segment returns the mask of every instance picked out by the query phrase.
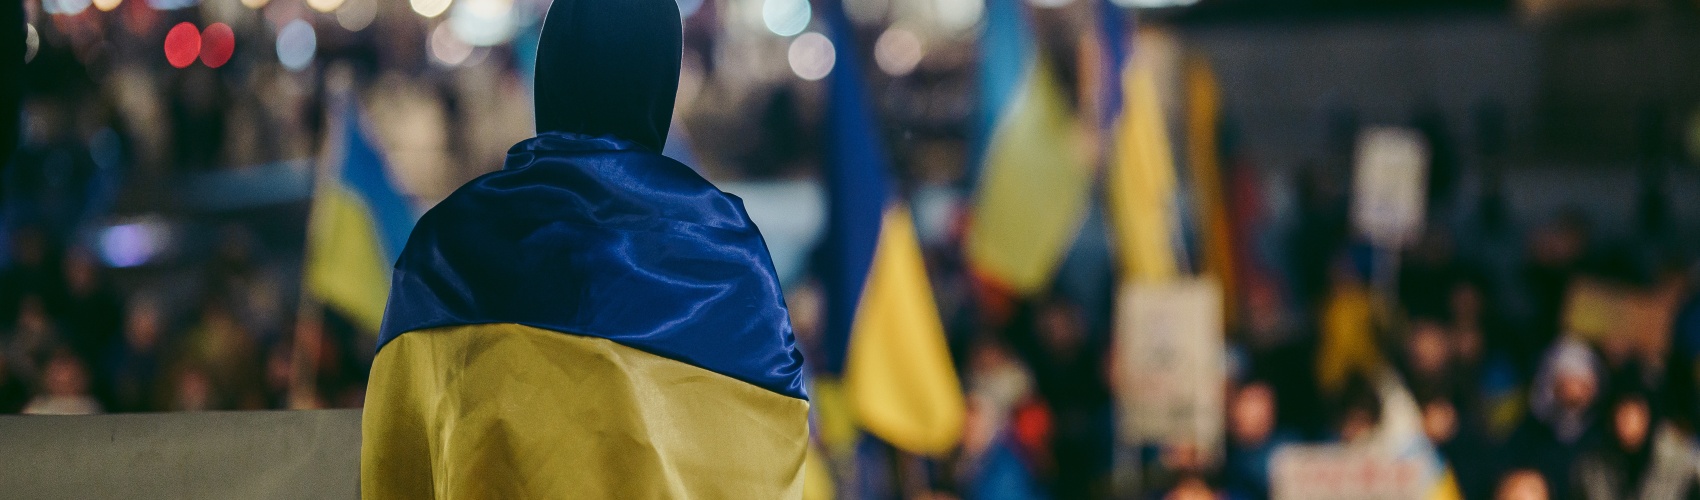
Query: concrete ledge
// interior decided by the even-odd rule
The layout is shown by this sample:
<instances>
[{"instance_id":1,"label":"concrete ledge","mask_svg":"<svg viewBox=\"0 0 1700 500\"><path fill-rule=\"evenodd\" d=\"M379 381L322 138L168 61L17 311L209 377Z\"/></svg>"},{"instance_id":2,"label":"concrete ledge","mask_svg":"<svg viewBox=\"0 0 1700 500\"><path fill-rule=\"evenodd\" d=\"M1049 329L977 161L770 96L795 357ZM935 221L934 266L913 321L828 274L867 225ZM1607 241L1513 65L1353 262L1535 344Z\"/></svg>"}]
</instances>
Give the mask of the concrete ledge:
<instances>
[{"instance_id":1,"label":"concrete ledge","mask_svg":"<svg viewBox=\"0 0 1700 500\"><path fill-rule=\"evenodd\" d=\"M83 416L0 416L0 495L9 498L244 499L314 499L359 498L360 410L228 412Z\"/></svg>"}]
</instances>

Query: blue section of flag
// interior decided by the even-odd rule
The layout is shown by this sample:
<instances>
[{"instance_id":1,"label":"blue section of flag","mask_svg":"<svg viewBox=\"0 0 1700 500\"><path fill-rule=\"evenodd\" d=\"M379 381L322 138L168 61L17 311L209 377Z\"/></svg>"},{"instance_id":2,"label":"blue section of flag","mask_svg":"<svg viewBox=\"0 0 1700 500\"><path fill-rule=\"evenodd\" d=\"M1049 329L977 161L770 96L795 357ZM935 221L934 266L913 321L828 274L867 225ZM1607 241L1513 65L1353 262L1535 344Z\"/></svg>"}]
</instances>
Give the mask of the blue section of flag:
<instances>
[{"instance_id":1,"label":"blue section of flag","mask_svg":"<svg viewBox=\"0 0 1700 500\"><path fill-rule=\"evenodd\" d=\"M408 201L397 189L386 168L382 156L367 138L365 124L356 105L350 100L344 116L343 159L339 179L342 186L357 195L372 215L387 264L393 264L405 245L416 218Z\"/></svg>"},{"instance_id":2,"label":"blue section of flag","mask_svg":"<svg viewBox=\"0 0 1700 500\"><path fill-rule=\"evenodd\" d=\"M738 198L723 192L680 163L620 138L549 132L511 147L505 168L468 182L424 215L397 263L379 341L380 349L399 336L430 328L495 323L513 323L568 334L599 338L719 373L792 398L807 399L802 383L802 361L765 243Z\"/></svg>"},{"instance_id":3,"label":"blue section of flag","mask_svg":"<svg viewBox=\"0 0 1700 500\"><path fill-rule=\"evenodd\" d=\"M861 81L861 67L851 25L838 2L821 11L837 54L835 65L826 80L829 89L828 98L826 156L826 177L829 202L828 229L821 248L820 274L827 304L822 359L816 367L834 375L842 373L852 325L880 234L884 210L890 198L892 182L888 172L888 157L881 139L876 133L875 120Z\"/></svg>"},{"instance_id":4,"label":"blue section of flag","mask_svg":"<svg viewBox=\"0 0 1700 500\"><path fill-rule=\"evenodd\" d=\"M1014 98L1029 64L1029 51L1034 46L1020 0L985 0L985 19L981 41L979 86L980 90L980 106L974 131L973 159L968 165L969 171L966 177L970 183L975 182L999 120Z\"/></svg>"},{"instance_id":5,"label":"blue section of flag","mask_svg":"<svg viewBox=\"0 0 1700 500\"><path fill-rule=\"evenodd\" d=\"M1122 8L1115 5L1109 0L1097 0L1100 35L1102 39L1103 74L1100 91L1103 97L1099 125L1103 130L1110 130L1123 107L1122 74L1128 59L1129 47L1125 35L1125 22Z\"/></svg>"}]
</instances>

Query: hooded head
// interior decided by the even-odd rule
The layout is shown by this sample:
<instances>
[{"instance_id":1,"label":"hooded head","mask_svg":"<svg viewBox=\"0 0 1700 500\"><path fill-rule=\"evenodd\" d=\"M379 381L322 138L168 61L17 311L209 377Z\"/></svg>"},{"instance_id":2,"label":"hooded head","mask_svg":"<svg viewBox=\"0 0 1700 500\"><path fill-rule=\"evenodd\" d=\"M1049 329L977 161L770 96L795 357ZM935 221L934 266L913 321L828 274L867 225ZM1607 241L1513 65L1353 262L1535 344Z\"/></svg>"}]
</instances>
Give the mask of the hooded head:
<instances>
[{"instance_id":1,"label":"hooded head","mask_svg":"<svg viewBox=\"0 0 1700 500\"><path fill-rule=\"evenodd\" d=\"M535 81L535 111L537 132L565 132L592 135L610 135L643 145L655 151L661 151L669 129L681 63L682 24L675 0L555 0L547 15L539 43Z\"/></svg>"}]
</instances>

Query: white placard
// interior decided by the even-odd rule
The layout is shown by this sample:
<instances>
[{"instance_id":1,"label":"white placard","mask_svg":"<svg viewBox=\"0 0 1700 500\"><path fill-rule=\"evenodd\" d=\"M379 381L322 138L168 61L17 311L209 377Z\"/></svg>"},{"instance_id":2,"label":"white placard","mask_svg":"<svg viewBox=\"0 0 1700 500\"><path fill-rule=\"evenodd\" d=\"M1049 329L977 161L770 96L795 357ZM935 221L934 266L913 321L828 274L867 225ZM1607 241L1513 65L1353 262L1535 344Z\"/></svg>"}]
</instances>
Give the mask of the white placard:
<instances>
[{"instance_id":1,"label":"white placard","mask_svg":"<svg viewBox=\"0 0 1700 500\"><path fill-rule=\"evenodd\" d=\"M1352 208L1354 222L1359 231L1373 243L1384 248L1400 248L1413 240L1423 229L1429 157L1428 143L1419 132L1408 128L1372 127L1361 132L1358 142Z\"/></svg>"},{"instance_id":2,"label":"white placard","mask_svg":"<svg viewBox=\"0 0 1700 500\"><path fill-rule=\"evenodd\" d=\"M1116 364L1117 390L1122 440L1129 443L1187 443L1212 456L1221 448L1225 373L1222 291L1214 281L1185 280L1162 284L1130 284L1121 289L1117 318Z\"/></svg>"},{"instance_id":3,"label":"white placard","mask_svg":"<svg viewBox=\"0 0 1700 500\"><path fill-rule=\"evenodd\" d=\"M1433 485L1423 460L1415 455L1400 457L1371 446L1329 445L1289 445L1278 448L1271 460L1271 498L1275 500L1359 500L1363 499L1410 500L1425 498Z\"/></svg>"}]
</instances>

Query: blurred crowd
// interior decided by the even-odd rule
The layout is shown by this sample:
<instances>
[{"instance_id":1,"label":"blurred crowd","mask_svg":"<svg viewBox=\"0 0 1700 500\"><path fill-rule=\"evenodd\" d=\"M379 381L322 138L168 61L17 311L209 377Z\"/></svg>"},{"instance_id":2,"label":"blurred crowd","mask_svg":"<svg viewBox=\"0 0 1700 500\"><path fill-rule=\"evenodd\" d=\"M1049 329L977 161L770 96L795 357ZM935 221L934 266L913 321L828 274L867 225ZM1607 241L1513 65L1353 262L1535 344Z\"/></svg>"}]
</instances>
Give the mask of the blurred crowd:
<instances>
[{"instance_id":1,"label":"blurred crowd","mask_svg":"<svg viewBox=\"0 0 1700 500\"><path fill-rule=\"evenodd\" d=\"M1679 161L1675 141L1653 140L1641 171L1631 220L1604 219L1583 207L1514 214L1502 153L1482 139L1480 155L1448 149L1448 132L1433 120L1413 120L1432 146L1426 231L1406 249L1388 252L1368 244L1351 222L1350 154L1355 120L1313 165L1262 165L1238 157L1225 172L1238 271L1228 282L1224 398L1220 443L1129 443L1118 422L1116 278L1101 216L1088 221L1050 294L1014 300L988 289L968 268L959 243L966 217L972 40L937 40L915 73L877 77L900 177L910 193L951 191L940 211L917 200L928 267L969 409L962 446L944 460L909 457L856 432L831 386L812 387L816 433L837 492L858 498L1038 498L1269 498L1286 448L1322 444L1395 443L1433 468L1435 498L1700 499L1700 253L1691 224L1672 209ZM0 413L54 414L359 407L375 340L337 315L298 300L307 193L266 206L211 211L189 201L188 178L211 171L255 172L258 165L316 156L325 112L325 81L333 62L346 65L366 97L376 135L407 193L424 205L497 164L502 150L528 133L525 27L512 47L478 48L451 65L423 53L429 24L387 1L371 29L343 29L319 15L318 59L304 70L287 70L271 57L269 40L238 39L237 56L222 68L169 69L156 42L172 21L228 20L239 34L264 33L284 3L217 15L159 10L130 0L114 15L47 16L31 11L42 42L29 67L24 141L7 174L0 222ZM724 32L700 15L687 23L686 68L677 129L695 133L699 166L710 178L785 181L817 179L820 84L794 81L783 65L763 58L784 51L784 43ZM176 256L142 263L126 259L126 238L103 239L117 214L157 214L174 221ZM786 285L795 328L810 358L820 350L822 296L806 275ZM1523 165L1524 176L1543 177L1542 165Z\"/></svg>"}]
</instances>

